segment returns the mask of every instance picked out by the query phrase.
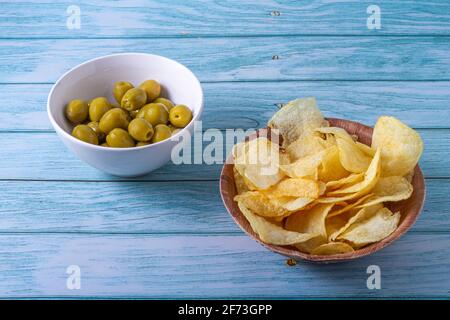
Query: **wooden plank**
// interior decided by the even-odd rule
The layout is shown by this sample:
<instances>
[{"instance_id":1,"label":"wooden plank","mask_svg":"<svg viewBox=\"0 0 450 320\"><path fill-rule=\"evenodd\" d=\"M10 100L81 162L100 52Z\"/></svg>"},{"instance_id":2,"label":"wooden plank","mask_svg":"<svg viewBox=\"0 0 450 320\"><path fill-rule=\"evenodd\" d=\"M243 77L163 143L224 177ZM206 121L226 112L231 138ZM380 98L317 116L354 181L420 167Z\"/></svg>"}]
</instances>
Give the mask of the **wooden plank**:
<instances>
[{"instance_id":1,"label":"wooden plank","mask_svg":"<svg viewBox=\"0 0 450 320\"><path fill-rule=\"evenodd\" d=\"M450 80L450 62L448 51L450 44L450 37L241 37L237 38L211 38L167 39L92 39L5 40L0 40L0 83L28 83L32 82L47 83L53 82L66 71L80 63L89 59L113 53L128 52L145 52L154 53L178 60L193 70L201 81L231 81L242 80L251 81L276 80Z\"/></svg>"},{"instance_id":2,"label":"wooden plank","mask_svg":"<svg viewBox=\"0 0 450 320\"><path fill-rule=\"evenodd\" d=\"M75 3L81 9L81 29L70 30L65 26L68 15L66 11L70 3L62 3L47 1L27 1L2 3L2 18L0 22L3 37L107 37L204 36L217 35L234 36L249 35L306 34L316 35L321 34L377 35L382 34L450 34L450 24L447 14L450 9L449 3L440 1L376 1L381 10L381 30L368 30L366 21L369 16L366 12L368 6L374 4L372 0L335 2L323 1L294 2L286 0L281 1L231 0L218 2L192 1L98 1L94 3L84 0Z\"/></svg>"},{"instance_id":3,"label":"wooden plank","mask_svg":"<svg viewBox=\"0 0 450 320\"><path fill-rule=\"evenodd\" d=\"M62 180L115 180L119 178L102 173L88 166L67 150L54 132L42 133L23 132L19 133L0 133L0 145L2 146L0 166L0 179ZM149 175L138 178L140 180L150 181L167 180L203 180L218 179L223 161L234 143L229 141L225 141L221 160L209 165L193 164L195 155L201 159L200 153L204 153L204 149L197 148L192 151L191 164L177 165L170 163ZM442 155L444 151L450 149L450 130L444 129L422 129L418 131L424 140L425 150L421 160L421 165L426 177L450 177L450 158ZM204 146L208 146L209 142L204 142Z\"/></svg>"},{"instance_id":4,"label":"wooden plank","mask_svg":"<svg viewBox=\"0 0 450 320\"><path fill-rule=\"evenodd\" d=\"M380 115L391 115L399 118L415 128L450 128L450 109L447 104L450 99L450 82L371 82L347 82L325 81L323 82L260 82L204 83L205 107L202 119L204 128L246 128L262 127L277 109L276 105L303 96L316 96L320 107L326 116L355 120L372 126ZM14 84L12 85L0 85L0 96L3 97L0 106L0 131L29 130L52 130L45 108L47 97L51 84Z\"/></svg>"},{"instance_id":5,"label":"wooden plank","mask_svg":"<svg viewBox=\"0 0 450 320\"><path fill-rule=\"evenodd\" d=\"M0 213L1 219L0 232L44 232L149 233L208 233L212 232L227 233L240 231L225 209L220 198L218 181L186 182L129 182L125 183L109 182L64 182L20 181L0 181L2 193L0 200ZM450 180L427 180L428 193L424 210L412 232L448 232L450 228L450 211L442 200L450 193Z\"/></svg>"},{"instance_id":6,"label":"wooden plank","mask_svg":"<svg viewBox=\"0 0 450 320\"><path fill-rule=\"evenodd\" d=\"M93 235L54 234L50 235L0 235L0 253L2 280L0 284L0 297L77 297L176 298L306 298L326 297L330 298L347 297L355 298L370 297L374 298L389 297L432 297L449 298L450 235L427 235L409 234L379 253L350 263L323 265L301 263L294 267L287 266L283 257L268 251L246 236L130 235ZM66 270L69 265L78 265L81 272L81 290L69 290L66 286L67 277ZM368 265L378 265L381 271L381 290L369 290L366 285L368 276L366 272Z\"/></svg>"}]
</instances>

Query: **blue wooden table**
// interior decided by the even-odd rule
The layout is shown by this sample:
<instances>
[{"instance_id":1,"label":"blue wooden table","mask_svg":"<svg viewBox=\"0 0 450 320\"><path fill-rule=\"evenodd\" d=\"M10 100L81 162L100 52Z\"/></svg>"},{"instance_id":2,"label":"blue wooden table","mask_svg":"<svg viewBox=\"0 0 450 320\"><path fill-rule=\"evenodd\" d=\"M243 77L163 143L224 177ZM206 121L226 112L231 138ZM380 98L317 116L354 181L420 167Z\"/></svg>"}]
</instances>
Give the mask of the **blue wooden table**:
<instances>
[{"instance_id":1,"label":"blue wooden table","mask_svg":"<svg viewBox=\"0 0 450 320\"><path fill-rule=\"evenodd\" d=\"M176 1L3 1L0 7L0 298L327 298L450 298L450 1L309 1L216 0ZM218 182L221 165L167 165L144 178L125 180L104 174L86 165L66 150L52 129L46 114L46 99L51 86L62 73L84 61L102 55L129 51L155 53L178 60L193 70L202 82L205 94L204 128L255 128L263 126L279 104L301 96L316 96L320 107L327 116L346 118L373 125L379 115L394 115L418 130L424 139L425 149L421 162L428 190L424 211L410 232L391 246L367 258L343 264L287 266L285 258L268 251L243 234L224 209L219 195ZM375 264L381 269L381 289L368 289L366 268ZM69 266L79 267L81 288L68 285L68 278L76 274ZM378 9L381 24L376 26Z\"/></svg>"}]
</instances>

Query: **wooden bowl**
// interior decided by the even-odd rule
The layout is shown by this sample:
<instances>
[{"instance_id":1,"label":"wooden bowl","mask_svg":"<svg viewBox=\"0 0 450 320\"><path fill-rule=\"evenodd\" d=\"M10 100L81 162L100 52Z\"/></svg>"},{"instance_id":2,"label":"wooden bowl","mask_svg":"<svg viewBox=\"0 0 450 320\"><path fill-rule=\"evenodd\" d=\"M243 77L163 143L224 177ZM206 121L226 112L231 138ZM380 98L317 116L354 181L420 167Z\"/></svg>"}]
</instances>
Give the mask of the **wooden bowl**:
<instances>
[{"instance_id":1,"label":"wooden bowl","mask_svg":"<svg viewBox=\"0 0 450 320\"><path fill-rule=\"evenodd\" d=\"M313 255L301 252L292 246L282 246L263 243L252 229L249 223L238 207L236 202L233 199L236 194L236 189L234 181L232 155L230 155L223 167L220 178L220 190L223 202L229 213L242 230L265 247L277 253L296 259L322 263L339 262L346 261L366 256L380 250L399 238L413 225L422 210L425 198L425 184L423 175L419 165L416 166L412 182L414 189L412 196L406 200L398 202L387 203L384 205L394 212L400 211L401 217L398 228L388 237L378 242L366 246L353 252L349 253L330 255ZM343 128L350 134L357 136L359 141L370 146L373 130L372 128L356 122L346 120L329 118L330 125ZM267 129L259 129L257 133L249 137L250 140L262 135L267 136Z\"/></svg>"}]
</instances>

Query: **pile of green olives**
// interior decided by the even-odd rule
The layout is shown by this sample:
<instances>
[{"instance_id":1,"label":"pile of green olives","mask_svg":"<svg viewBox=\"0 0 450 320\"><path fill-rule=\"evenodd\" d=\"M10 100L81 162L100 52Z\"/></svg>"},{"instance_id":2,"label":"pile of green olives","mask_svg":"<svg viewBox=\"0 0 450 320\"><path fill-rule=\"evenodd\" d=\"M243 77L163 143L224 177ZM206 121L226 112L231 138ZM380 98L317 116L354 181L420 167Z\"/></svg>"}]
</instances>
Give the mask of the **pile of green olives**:
<instances>
[{"instance_id":1,"label":"pile of green olives","mask_svg":"<svg viewBox=\"0 0 450 320\"><path fill-rule=\"evenodd\" d=\"M72 100L66 105L65 112L66 118L75 125L71 134L80 140L92 144L115 148L126 148L143 146L167 139L189 124L192 119L192 112L187 106L182 104L176 105L168 99L161 96L161 86L156 80L146 80L137 87L126 81L114 82L113 95L119 105L114 105L105 97L97 97L88 102L78 99Z\"/></svg>"}]
</instances>

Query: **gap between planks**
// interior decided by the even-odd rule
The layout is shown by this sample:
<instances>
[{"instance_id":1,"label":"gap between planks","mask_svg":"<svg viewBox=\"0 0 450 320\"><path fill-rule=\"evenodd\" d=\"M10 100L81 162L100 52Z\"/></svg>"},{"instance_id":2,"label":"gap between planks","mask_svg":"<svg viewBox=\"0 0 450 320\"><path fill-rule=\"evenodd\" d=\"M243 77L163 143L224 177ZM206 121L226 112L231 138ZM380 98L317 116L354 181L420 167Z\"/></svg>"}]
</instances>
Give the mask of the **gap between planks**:
<instances>
[{"instance_id":1,"label":"gap between planks","mask_svg":"<svg viewBox=\"0 0 450 320\"><path fill-rule=\"evenodd\" d=\"M161 39L215 39L238 38L279 38L283 37L287 38L292 37L292 38L299 37L333 37L338 38L342 37L349 38L355 37L374 38L384 37L419 38L423 37L426 38L446 38L450 37L450 34L398 34L394 33L378 34L352 34L346 33L338 34L316 33L318 34L298 33L282 33L278 34L232 34L222 35L200 34L161 35L147 36L70 36L66 37L60 36L54 36L46 37L42 36L12 37L0 37L0 40L16 40L20 41L29 40L33 41L34 40L130 40L134 39L138 40L143 39L143 40L148 39L156 40Z\"/></svg>"}]
</instances>

